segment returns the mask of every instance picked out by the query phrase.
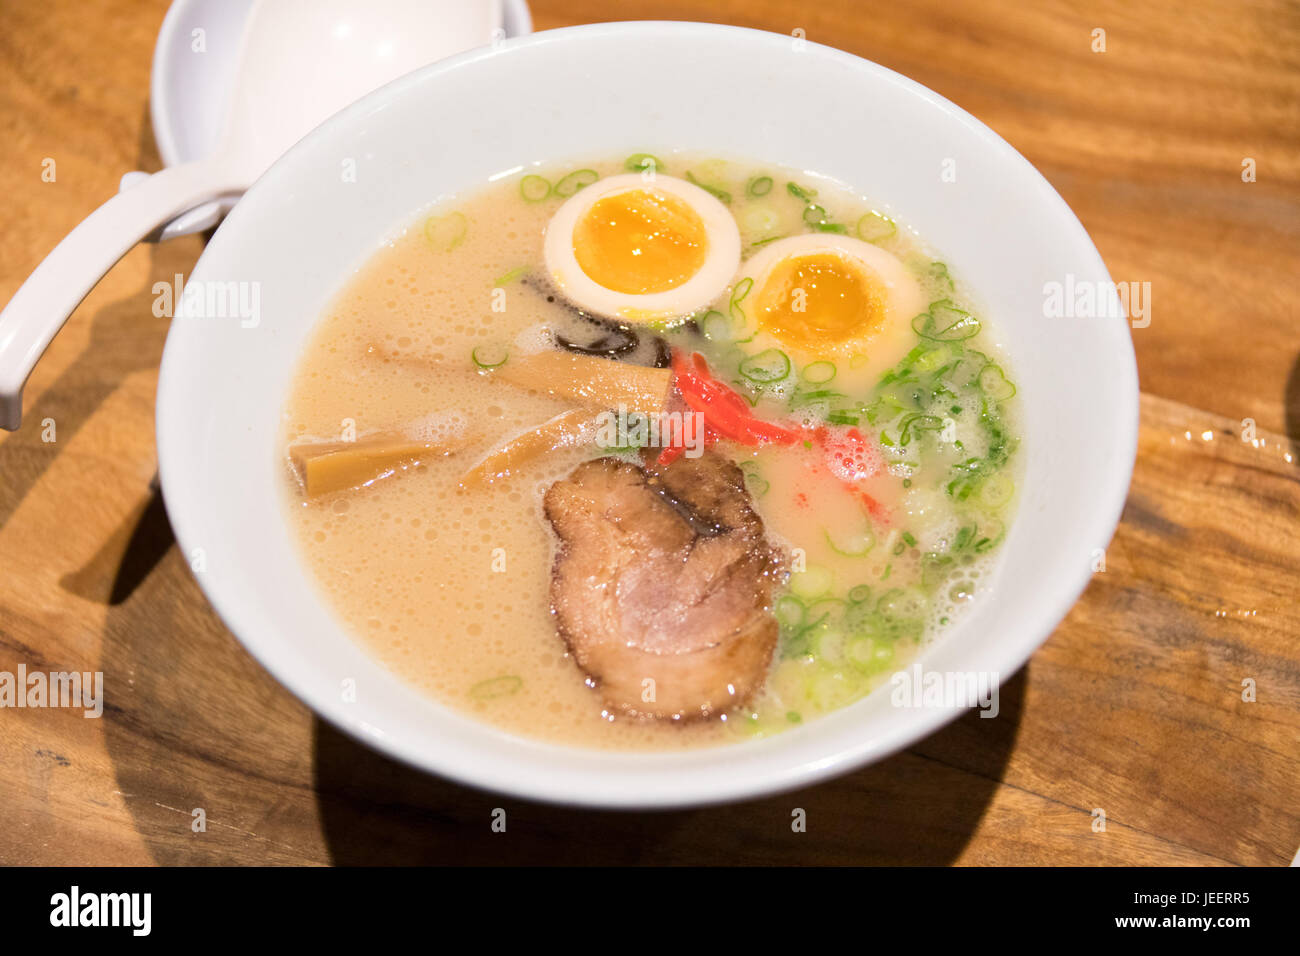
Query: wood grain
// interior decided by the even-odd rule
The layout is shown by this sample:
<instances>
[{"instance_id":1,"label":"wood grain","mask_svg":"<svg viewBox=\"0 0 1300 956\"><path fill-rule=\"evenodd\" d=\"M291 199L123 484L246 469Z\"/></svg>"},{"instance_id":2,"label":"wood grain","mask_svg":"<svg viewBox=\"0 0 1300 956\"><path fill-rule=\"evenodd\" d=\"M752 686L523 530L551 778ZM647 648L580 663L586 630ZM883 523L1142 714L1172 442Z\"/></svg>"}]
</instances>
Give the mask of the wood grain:
<instances>
[{"instance_id":1,"label":"wood grain","mask_svg":"<svg viewBox=\"0 0 1300 956\"><path fill-rule=\"evenodd\" d=\"M104 670L109 705L99 721L58 710L0 710L0 863L669 862L1286 864L1299 846L1300 614L1297 610L1300 404L1293 274L1300 246L1300 11L1292 3L1120 4L684 2L620 3L619 18L710 19L808 35L896 68L970 109L1034 161L1077 211L1118 279L1153 282L1152 325L1134 332L1144 390L1139 460L1127 508L1102 571L1053 637L1003 690L999 719L964 718L892 759L809 790L731 807L657 814L586 813L508 800L418 774L374 754L317 721L249 658L208 608L174 544L154 486L153 395L166 322L151 315L151 283L190 269L202 246L198 237L134 250L85 302L31 379L24 431L0 437L0 668ZM0 6L0 169L8 197L0 247L0 300L6 300L49 248L135 168L159 167L147 115L148 67L164 0L59 1ZM608 5L572 0L537 0L538 28L610 17ZM509 812L507 835L491 834L488 814L500 805ZM808 811L808 833L791 833L791 808ZM1241 159L1256 158L1259 182L1241 182ZM1092 28L1107 29L1107 53L1090 51ZM57 160L57 182L41 182L43 158ZM193 808L207 811L207 832L191 832ZM57 441L41 441L44 418L54 419ZM1255 442L1240 440L1246 418L1256 424ZM1106 832L1093 831L1095 809L1105 811ZM1254 682L1256 701L1242 700L1243 681Z\"/></svg>"}]
</instances>

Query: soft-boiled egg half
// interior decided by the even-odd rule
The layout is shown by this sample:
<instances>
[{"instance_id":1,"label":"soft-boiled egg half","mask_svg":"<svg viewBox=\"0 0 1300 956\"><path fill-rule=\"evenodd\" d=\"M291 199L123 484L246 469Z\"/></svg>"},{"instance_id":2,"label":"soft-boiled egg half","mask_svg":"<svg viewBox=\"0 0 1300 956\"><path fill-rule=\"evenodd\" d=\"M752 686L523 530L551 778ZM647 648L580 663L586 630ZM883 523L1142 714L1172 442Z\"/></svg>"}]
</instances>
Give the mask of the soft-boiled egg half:
<instances>
[{"instance_id":1,"label":"soft-boiled egg half","mask_svg":"<svg viewBox=\"0 0 1300 956\"><path fill-rule=\"evenodd\" d=\"M926 309L926 298L917 279L898 258L873 244L834 233L810 233L773 241L746 262L731 292L728 310L741 324L736 339L743 350L753 356L770 349L781 349L800 370L816 362L834 362L839 380L872 378L902 359L915 342L911 320Z\"/></svg>"},{"instance_id":2,"label":"soft-boiled egg half","mask_svg":"<svg viewBox=\"0 0 1300 956\"><path fill-rule=\"evenodd\" d=\"M732 281L740 262L740 235L733 216L717 198L692 183L660 174L649 176L636 173L611 177L584 187L561 206L546 227L544 253L547 270L561 293L578 307L598 315L629 322L660 322L687 317L717 299Z\"/></svg>"}]
</instances>

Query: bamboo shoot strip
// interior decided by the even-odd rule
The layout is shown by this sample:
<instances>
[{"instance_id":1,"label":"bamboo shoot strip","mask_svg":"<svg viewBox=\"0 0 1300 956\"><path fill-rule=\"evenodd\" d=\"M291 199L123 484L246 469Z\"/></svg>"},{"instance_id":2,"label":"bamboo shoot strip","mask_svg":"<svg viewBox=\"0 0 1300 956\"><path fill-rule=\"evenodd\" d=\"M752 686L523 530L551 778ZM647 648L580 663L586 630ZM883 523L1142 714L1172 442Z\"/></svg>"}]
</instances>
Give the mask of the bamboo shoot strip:
<instances>
[{"instance_id":1,"label":"bamboo shoot strip","mask_svg":"<svg viewBox=\"0 0 1300 956\"><path fill-rule=\"evenodd\" d=\"M587 409L574 409L556 416L533 429L511 439L464 474L460 480L460 487L468 489L482 486L508 476L528 461L544 454L577 444L593 438L596 419L602 413Z\"/></svg>"},{"instance_id":2,"label":"bamboo shoot strip","mask_svg":"<svg viewBox=\"0 0 1300 956\"><path fill-rule=\"evenodd\" d=\"M420 441L403 435L389 434L348 442L341 441L297 444L289 447L290 461L308 498L365 485L392 474L399 468L418 464L422 461L451 454L468 444L471 438L463 436L437 442Z\"/></svg>"},{"instance_id":3,"label":"bamboo shoot strip","mask_svg":"<svg viewBox=\"0 0 1300 956\"><path fill-rule=\"evenodd\" d=\"M670 370L628 364L607 359L554 351L548 351L511 359L486 374L516 386L578 401L593 408L616 409L622 404L629 410L654 415L664 411L671 381Z\"/></svg>"}]
</instances>

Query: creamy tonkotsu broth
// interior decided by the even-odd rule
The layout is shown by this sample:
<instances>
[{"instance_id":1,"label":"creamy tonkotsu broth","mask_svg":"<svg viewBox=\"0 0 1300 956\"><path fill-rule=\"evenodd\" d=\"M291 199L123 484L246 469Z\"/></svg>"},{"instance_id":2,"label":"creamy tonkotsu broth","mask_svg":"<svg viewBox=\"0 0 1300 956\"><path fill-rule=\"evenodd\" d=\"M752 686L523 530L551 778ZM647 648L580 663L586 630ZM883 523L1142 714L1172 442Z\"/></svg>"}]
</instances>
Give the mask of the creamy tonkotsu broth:
<instances>
[{"instance_id":1,"label":"creamy tonkotsu broth","mask_svg":"<svg viewBox=\"0 0 1300 956\"><path fill-rule=\"evenodd\" d=\"M361 266L324 313L298 364L283 416L286 508L307 565L344 627L390 670L439 701L516 734L590 748L666 749L720 744L784 731L858 699L885 682L980 595L1014 510L1019 427L1014 382L985 317L950 270L920 239L841 185L768 164L677 154L531 169L428 209ZM708 426L697 433L649 435L648 418L599 416L620 403L625 413L667 413ZM550 421L542 437L513 441Z\"/></svg>"}]
</instances>

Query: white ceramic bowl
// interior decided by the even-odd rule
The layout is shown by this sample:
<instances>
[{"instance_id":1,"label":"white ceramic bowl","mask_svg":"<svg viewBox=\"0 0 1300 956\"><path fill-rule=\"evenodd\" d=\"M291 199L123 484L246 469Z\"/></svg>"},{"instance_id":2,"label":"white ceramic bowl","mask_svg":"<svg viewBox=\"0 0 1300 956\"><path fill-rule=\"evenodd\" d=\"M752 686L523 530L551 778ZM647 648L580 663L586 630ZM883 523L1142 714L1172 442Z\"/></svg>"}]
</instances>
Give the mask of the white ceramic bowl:
<instances>
[{"instance_id":1,"label":"white ceramic bowl","mask_svg":"<svg viewBox=\"0 0 1300 956\"><path fill-rule=\"evenodd\" d=\"M190 281L258 283L261 323L250 329L237 319L177 318L162 363L157 419L161 477L170 520L185 555L202 548L201 586L229 628L272 674L323 718L397 759L457 780L526 797L584 805L658 807L726 801L804 785L888 755L937 729L959 710L891 707L889 687L834 714L772 738L695 752L642 754L583 751L515 737L469 719L418 693L370 658L339 626L299 561L282 508L278 427L292 368L325 303L382 242L429 202L477 187L490 176L535 162L683 148L779 163L836 178L877 199L934 246L972 287L1009 354L1025 407L1023 495L991 589L970 615L923 652L925 670L1013 674L1060 622L1089 580L1094 551L1106 546L1122 509L1135 455L1138 406L1136 366L1123 319L1044 318L1045 283L1110 282L1104 264L1073 213L1030 164L985 126L932 92L892 72L843 52L779 35L695 23L601 24L541 33L438 63L374 93L308 135L253 186L212 239ZM356 159L356 182L341 181L343 159ZM356 702L344 702L343 681L356 681ZM940 178L951 159L955 183Z\"/></svg>"}]
</instances>

